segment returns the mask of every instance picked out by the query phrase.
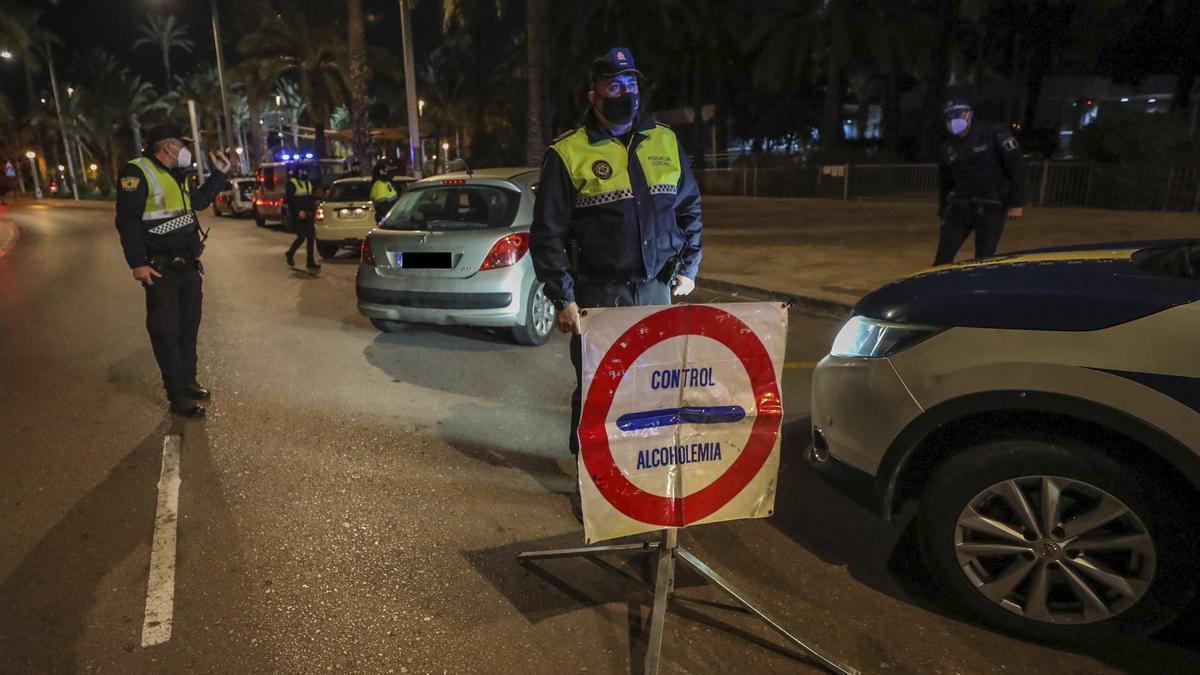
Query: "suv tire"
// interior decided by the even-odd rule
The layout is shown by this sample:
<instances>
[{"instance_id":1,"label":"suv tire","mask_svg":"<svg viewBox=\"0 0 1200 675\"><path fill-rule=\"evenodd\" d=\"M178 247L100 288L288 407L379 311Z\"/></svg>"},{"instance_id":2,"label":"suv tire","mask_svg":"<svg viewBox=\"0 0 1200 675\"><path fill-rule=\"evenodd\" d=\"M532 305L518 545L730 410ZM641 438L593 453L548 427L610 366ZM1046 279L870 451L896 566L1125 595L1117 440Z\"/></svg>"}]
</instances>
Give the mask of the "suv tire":
<instances>
[{"instance_id":1,"label":"suv tire","mask_svg":"<svg viewBox=\"0 0 1200 675\"><path fill-rule=\"evenodd\" d=\"M1126 465L1092 447L1071 439L1029 436L983 442L952 457L936 468L925 489L917 522L923 557L935 575L971 614L989 624L1030 639L1054 642L1079 642L1117 634L1148 633L1170 622L1186 609L1197 592L1198 578L1193 569L1196 553L1194 508L1186 498L1170 489L1174 482Z\"/></svg>"}]
</instances>

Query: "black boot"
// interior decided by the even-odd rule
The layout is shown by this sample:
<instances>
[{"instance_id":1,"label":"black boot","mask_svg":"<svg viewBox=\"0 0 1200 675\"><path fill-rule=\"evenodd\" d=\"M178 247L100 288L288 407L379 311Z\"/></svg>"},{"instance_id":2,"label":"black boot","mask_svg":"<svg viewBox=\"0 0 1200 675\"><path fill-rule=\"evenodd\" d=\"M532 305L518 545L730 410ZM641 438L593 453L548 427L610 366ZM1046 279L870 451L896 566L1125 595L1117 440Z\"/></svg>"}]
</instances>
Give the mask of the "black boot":
<instances>
[{"instance_id":1,"label":"black boot","mask_svg":"<svg viewBox=\"0 0 1200 675\"><path fill-rule=\"evenodd\" d=\"M170 412L179 416L190 419L201 419L205 418L206 413L204 408L198 404L190 403L172 403L169 408Z\"/></svg>"},{"instance_id":2,"label":"black boot","mask_svg":"<svg viewBox=\"0 0 1200 675\"><path fill-rule=\"evenodd\" d=\"M193 400L200 401L209 400L211 397L210 391L205 388L194 380L186 389L186 392L189 398Z\"/></svg>"},{"instance_id":3,"label":"black boot","mask_svg":"<svg viewBox=\"0 0 1200 675\"><path fill-rule=\"evenodd\" d=\"M284 253L288 267L295 267L294 255L292 251L288 251Z\"/></svg>"}]
</instances>

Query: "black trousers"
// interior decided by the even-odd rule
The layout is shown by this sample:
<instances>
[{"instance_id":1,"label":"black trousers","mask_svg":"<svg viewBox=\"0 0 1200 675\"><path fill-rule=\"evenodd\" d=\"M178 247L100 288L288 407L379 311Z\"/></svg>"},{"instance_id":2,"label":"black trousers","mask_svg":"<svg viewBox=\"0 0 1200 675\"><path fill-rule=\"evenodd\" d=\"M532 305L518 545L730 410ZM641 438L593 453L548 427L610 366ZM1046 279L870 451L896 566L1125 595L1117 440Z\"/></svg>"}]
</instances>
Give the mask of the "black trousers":
<instances>
[{"instance_id":1,"label":"black trousers","mask_svg":"<svg viewBox=\"0 0 1200 675\"><path fill-rule=\"evenodd\" d=\"M956 255L971 232L975 233L975 258L989 257L994 255L1000 239L1007 211L1003 203L996 200L984 200L954 199L946 205L934 266L952 263Z\"/></svg>"},{"instance_id":2,"label":"black trousers","mask_svg":"<svg viewBox=\"0 0 1200 675\"><path fill-rule=\"evenodd\" d=\"M289 256L293 256L303 242L306 247L306 252L308 263L315 262L314 253L315 229L315 221L311 216L303 219L297 218L294 221L294 226L296 233L296 238L294 239L287 252Z\"/></svg>"},{"instance_id":3,"label":"black trousers","mask_svg":"<svg viewBox=\"0 0 1200 675\"><path fill-rule=\"evenodd\" d=\"M667 305L671 304L670 288L658 279L642 283L610 284L582 284L575 287L576 302L580 308ZM578 429L581 417L582 401L582 359L581 336L572 334L570 341L570 358L574 369L576 385L571 400L571 421L569 441L570 452L575 455L579 452Z\"/></svg>"},{"instance_id":4,"label":"black trousers","mask_svg":"<svg viewBox=\"0 0 1200 675\"><path fill-rule=\"evenodd\" d=\"M187 401L186 388L196 380L197 364L197 340L202 310L202 276L194 263L189 262L184 270L174 270L167 266L160 266L161 277L155 278L152 286L144 286L147 312L146 324L154 354L159 367L167 397L171 403L183 404Z\"/></svg>"}]
</instances>

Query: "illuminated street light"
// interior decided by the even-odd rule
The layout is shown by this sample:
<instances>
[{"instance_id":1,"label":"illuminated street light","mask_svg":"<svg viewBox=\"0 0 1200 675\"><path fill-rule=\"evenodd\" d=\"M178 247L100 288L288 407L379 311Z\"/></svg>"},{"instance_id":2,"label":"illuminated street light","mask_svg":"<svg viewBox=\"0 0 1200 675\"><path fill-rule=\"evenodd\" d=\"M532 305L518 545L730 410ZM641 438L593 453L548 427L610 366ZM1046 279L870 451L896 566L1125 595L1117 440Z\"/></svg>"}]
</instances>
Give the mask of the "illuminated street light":
<instances>
[{"instance_id":1,"label":"illuminated street light","mask_svg":"<svg viewBox=\"0 0 1200 675\"><path fill-rule=\"evenodd\" d=\"M5 60L10 60L14 58L14 55L9 50L5 49L0 51L0 58L7 59Z\"/></svg>"},{"instance_id":2,"label":"illuminated street light","mask_svg":"<svg viewBox=\"0 0 1200 675\"><path fill-rule=\"evenodd\" d=\"M29 151L25 153L25 155L28 159L32 160L36 158L36 153L32 151Z\"/></svg>"},{"instance_id":3,"label":"illuminated street light","mask_svg":"<svg viewBox=\"0 0 1200 675\"><path fill-rule=\"evenodd\" d=\"M66 90L68 94L68 96L73 96L73 94L75 90L73 87L68 86Z\"/></svg>"},{"instance_id":4,"label":"illuminated street light","mask_svg":"<svg viewBox=\"0 0 1200 675\"><path fill-rule=\"evenodd\" d=\"M98 170L98 165L94 163L93 163L89 165L89 169L94 172Z\"/></svg>"},{"instance_id":5,"label":"illuminated street light","mask_svg":"<svg viewBox=\"0 0 1200 675\"><path fill-rule=\"evenodd\" d=\"M44 97L40 99L40 101L43 105L44 104L47 102L45 98Z\"/></svg>"},{"instance_id":6,"label":"illuminated street light","mask_svg":"<svg viewBox=\"0 0 1200 675\"><path fill-rule=\"evenodd\" d=\"M36 199L42 199L43 195L40 185L37 168L35 162L36 154L33 150L25 152L25 155L29 161L34 184Z\"/></svg>"},{"instance_id":7,"label":"illuminated street light","mask_svg":"<svg viewBox=\"0 0 1200 675\"><path fill-rule=\"evenodd\" d=\"M421 100L418 100L418 111L419 115L423 115L423 111L426 103L423 99L419 99Z\"/></svg>"},{"instance_id":8,"label":"illuminated street light","mask_svg":"<svg viewBox=\"0 0 1200 675\"><path fill-rule=\"evenodd\" d=\"M242 147L238 146L240 147L235 148L235 152L239 155L242 155L244 151Z\"/></svg>"},{"instance_id":9,"label":"illuminated street light","mask_svg":"<svg viewBox=\"0 0 1200 675\"><path fill-rule=\"evenodd\" d=\"M444 152L448 152L449 148L449 143L447 142L443 142L442 144L442 148Z\"/></svg>"}]
</instances>

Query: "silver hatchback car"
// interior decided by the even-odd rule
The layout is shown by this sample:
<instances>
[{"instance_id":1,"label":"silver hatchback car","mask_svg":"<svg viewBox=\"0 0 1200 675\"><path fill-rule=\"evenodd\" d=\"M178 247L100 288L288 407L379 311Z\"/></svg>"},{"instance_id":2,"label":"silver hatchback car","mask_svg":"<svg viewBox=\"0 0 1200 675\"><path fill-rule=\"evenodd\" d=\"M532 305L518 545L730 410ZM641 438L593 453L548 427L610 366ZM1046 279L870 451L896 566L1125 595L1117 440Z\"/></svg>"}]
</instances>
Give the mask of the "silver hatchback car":
<instances>
[{"instance_id":1,"label":"silver hatchback car","mask_svg":"<svg viewBox=\"0 0 1200 675\"><path fill-rule=\"evenodd\" d=\"M358 310L384 332L400 330L405 322L504 328L518 344L541 345L547 341L555 322L555 309L537 282L528 253L530 228L539 170L528 168L499 168L440 175L413 183L364 241L356 282Z\"/></svg>"}]
</instances>

